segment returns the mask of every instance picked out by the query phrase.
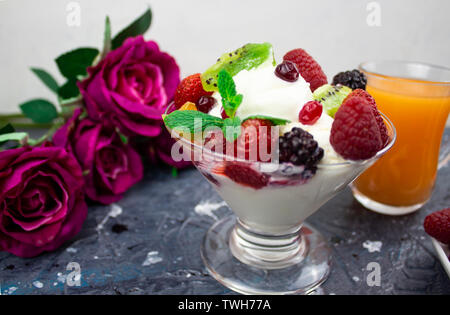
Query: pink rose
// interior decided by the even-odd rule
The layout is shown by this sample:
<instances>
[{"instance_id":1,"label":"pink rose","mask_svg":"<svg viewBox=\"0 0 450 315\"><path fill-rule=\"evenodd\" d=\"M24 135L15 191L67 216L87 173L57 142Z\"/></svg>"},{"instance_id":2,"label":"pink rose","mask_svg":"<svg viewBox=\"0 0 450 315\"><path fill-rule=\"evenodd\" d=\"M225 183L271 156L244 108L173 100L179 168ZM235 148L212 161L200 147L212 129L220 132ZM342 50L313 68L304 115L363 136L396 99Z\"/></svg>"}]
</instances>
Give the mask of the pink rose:
<instances>
[{"instance_id":1,"label":"pink rose","mask_svg":"<svg viewBox=\"0 0 450 315\"><path fill-rule=\"evenodd\" d=\"M109 204L120 200L125 192L133 185L141 180L143 176L143 167L141 158L137 152L129 145L124 143L113 126L107 122L104 124L94 121L88 117L81 118L82 110L78 108L64 126L63 126L54 134L53 139L54 144L65 148L74 155L79 162L85 175L85 187L86 195L91 199L105 204Z\"/></svg>"},{"instance_id":2,"label":"pink rose","mask_svg":"<svg viewBox=\"0 0 450 315\"><path fill-rule=\"evenodd\" d=\"M87 215L87 210L83 190L83 178L81 169L74 157L62 148L54 147L48 143L40 147L23 147L0 152L0 249L21 257L33 257L45 251L53 251L79 232Z\"/></svg>"},{"instance_id":3,"label":"pink rose","mask_svg":"<svg viewBox=\"0 0 450 315\"><path fill-rule=\"evenodd\" d=\"M126 39L122 46L108 53L104 59L97 65L88 69L89 77L78 84L89 116L94 120L102 121L106 120L110 121L128 135L141 135L151 137L157 137L161 131L162 114L173 96L180 81L180 73L179 68L174 58L168 54L160 51L156 42L152 41L145 42L142 36Z\"/></svg>"}]
</instances>

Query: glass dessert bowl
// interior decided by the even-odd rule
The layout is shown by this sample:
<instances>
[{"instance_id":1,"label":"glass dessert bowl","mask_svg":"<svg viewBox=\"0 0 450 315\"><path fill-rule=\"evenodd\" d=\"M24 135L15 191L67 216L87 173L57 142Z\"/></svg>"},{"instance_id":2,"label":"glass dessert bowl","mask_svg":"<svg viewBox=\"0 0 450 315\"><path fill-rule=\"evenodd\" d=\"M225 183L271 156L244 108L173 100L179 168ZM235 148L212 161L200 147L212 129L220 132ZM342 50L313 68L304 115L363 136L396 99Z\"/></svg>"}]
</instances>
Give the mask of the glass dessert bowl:
<instances>
[{"instance_id":1,"label":"glass dessert bowl","mask_svg":"<svg viewBox=\"0 0 450 315\"><path fill-rule=\"evenodd\" d=\"M329 85L319 64L301 48L295 49L284 55L282 62L277 64L270 43L246 45L232 52L224 54L205 72L192 75L182 80L175 93L174 101L166 111L163 120L172 137L178 140L172 148L172 158L190 160L216 190L233 211L232 215L214 224L205 236L201 251L202 258L210 274L226 286L240 293L253 294L280 294L309 293L326 280L330 270L331 253L323 236L304 221L326 202L341 191L392 147L396 137L395 129L389 119L380 113L372 96L365 91L366 78L359 70L338 74Z\"/></svg>"},{"instance_id":2,"label":"glass dessert bowl","mask_svg":"<svg viewBox=\"0 0 450 315\"><path fill-rule=\"evenodd\" d=\"M329 164L318 164L316 174L311 179L304 179L302 175L304 168L289 164L266 163L246 160L212 151L185 138L173 130L168 130L182 147L183 155L192 160L194 165L215 189L231 209L234 214L220 220L211 227L204 238L201 250L201 256L209 273L222 284L237 292L245 294L280 294L309 293L325 281L330 271L331 259L331 251L324 237L315 229L304 221L325 203L345 188L360 174L380 158L393 146L396 136L395 128L386 116L382 115L389 134L389 143L374 156L366 160ZM167 111L168 114L174 109L172 104Z\"/></svg>"}]
</instances>

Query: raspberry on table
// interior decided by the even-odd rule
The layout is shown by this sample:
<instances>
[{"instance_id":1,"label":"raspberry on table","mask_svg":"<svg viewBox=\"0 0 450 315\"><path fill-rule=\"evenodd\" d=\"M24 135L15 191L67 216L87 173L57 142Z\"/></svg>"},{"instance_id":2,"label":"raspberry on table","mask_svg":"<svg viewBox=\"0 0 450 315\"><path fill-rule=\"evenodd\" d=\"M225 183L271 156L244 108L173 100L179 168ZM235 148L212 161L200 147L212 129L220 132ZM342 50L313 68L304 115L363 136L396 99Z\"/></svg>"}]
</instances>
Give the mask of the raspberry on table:
<instances>
[{"instance_id":1,"label":"raspberry on table","mask_svg":"<svg viewBox=\"0 0 450 315\"><path fill-rule=\"evenodd\" d=\"M450 245L450 207L442 210L434 212L430 214L425 218L424 223L424 228L427 234L431 236L440 242L444 244Z\"/></svg>"}]
</instances>

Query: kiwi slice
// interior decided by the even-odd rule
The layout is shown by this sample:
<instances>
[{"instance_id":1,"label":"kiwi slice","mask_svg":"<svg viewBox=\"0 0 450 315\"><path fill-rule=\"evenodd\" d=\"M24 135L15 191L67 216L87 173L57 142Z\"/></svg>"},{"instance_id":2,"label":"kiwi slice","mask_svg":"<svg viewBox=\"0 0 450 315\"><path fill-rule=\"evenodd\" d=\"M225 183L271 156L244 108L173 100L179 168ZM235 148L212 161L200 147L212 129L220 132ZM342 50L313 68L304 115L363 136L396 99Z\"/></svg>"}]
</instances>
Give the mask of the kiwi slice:
<instances>
[{"instance_id":1,"label":"kiwi slice","mask_svg":"<svg viewBox=\"0 0 450 315\"><path fill-rule=\"evenodd\" d=\"M207 69L201 76L203 88L207 91L218 91L217 82L217 75L223 68L232 76L236 75L239 72L244 69L249 70L258 66L267 60L271 55L273 59L272 45L269 43L255 44L257 43L249 43L232 52L226 53L219 57L216 64Z\"/></svg>"},{"instance_id":2,"label":"kiwi slice","mask_svg":"<svg viewBox=\"0 0 450 315\"><path fill-rule=\"evenodd\" d=\"M344 100L352 91L349 87L341 85L334 86L326 84L314 90L313 96L314 100L319 101L322 105L329 116L333 117Z\"/></svg>"}]
</instances>

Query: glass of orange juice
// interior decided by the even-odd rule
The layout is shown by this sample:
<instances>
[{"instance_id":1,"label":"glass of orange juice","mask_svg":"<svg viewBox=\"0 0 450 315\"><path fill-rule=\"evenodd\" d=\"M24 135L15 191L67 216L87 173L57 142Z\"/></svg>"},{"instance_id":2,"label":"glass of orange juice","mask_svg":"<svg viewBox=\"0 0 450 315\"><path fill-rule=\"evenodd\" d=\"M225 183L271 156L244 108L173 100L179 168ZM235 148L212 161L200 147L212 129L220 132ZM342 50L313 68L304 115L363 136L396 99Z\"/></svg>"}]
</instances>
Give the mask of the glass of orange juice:
<instances>
[{"instance_id":1,"label":"glass of orange juice","mask_svg":"<svg viewBox=\"0 0 450 315\"><path fill-rule=\"evenodd\" d=\"M378 108L390 118L397 130L397 140L393 148L353 182L352 187L353 195L364 206L369 209L380 213L392 215L400 215L410 213L419 209L430 199L437 174L437 169L441 139L450 110L450 69L416 62L387 61L362 63L359 68L367 77L367 91L375 98Z\"/></svg>"}]
</instances>

